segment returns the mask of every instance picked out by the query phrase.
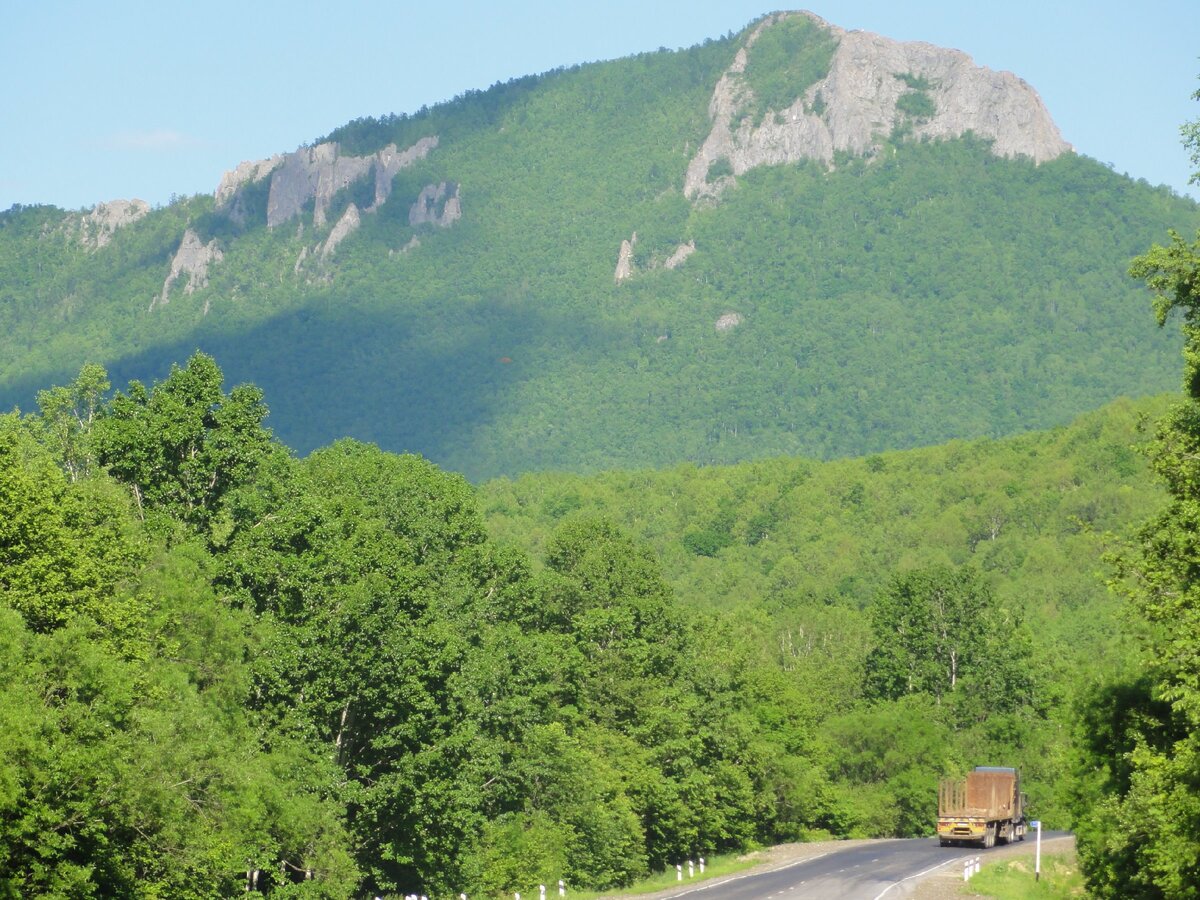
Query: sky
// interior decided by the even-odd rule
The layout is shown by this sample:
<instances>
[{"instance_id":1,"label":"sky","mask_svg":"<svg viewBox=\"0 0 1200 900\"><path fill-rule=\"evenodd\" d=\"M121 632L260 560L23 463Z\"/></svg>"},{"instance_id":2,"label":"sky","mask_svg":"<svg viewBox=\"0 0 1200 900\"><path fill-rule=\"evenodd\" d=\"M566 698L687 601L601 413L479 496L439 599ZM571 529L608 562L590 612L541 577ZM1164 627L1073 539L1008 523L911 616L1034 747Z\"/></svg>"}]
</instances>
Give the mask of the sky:
<instances>
[{"instance_id":1,"label":"sky","mask_svg":"<svg viewBox=\"0 0 1200 900\"><path fill-rule=\"evenodd\" d=\"M738 30L771 8L761 0L607 0L603 3L575 3L570 0L467 0L316 3L234 0L163 4L131 1L4 0L0 39L0 205L49 203L73 210L115 198L139 198L158 206L177 196L214 191L223 173L239 163L293 150L360 116L407 112L521 75L658 49L685 47ZM1179 138L1179 125L1200 116L1200 104L1190 97L1200 85L1200 21L1194 0L1111 2L923 0L810 0L804 6L833 24L962 50L986 67L1015 72L1038 91L1065 138L1078 151L1137 178L1200 198L1200 188L1187 185L1192 166Z\"/></svg>"}]
</instances>

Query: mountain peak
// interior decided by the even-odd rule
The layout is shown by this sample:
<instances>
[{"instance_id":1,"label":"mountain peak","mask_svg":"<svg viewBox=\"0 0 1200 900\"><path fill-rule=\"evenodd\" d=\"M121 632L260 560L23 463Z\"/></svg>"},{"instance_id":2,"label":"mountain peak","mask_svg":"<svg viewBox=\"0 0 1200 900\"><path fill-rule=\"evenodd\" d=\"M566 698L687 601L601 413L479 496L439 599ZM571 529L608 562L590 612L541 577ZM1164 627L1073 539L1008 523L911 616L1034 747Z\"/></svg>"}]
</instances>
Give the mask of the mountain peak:
<instances>
[{"instance_id":1,"label":"mountain peak","mask_svg":"<svg viewBox=\"0 0 1200 900\"><path fill-rule=\"evenodd\" d=\"M688 197L716 196L733 176L760 166L814 159L831 165L837 152L869 157L893 136L916 140L955 138L970 132L992 141L992 152L1004 157L1026 156L1041 164L1071 150L1033 88L1016 75L977 66L967 54L921 42L900 42L865 31L846 31L809 12L772 13L753 27L715 88L710 103L711 131L688 167L685 188ZM789 86L778 77L781 59L791 78Z\"/></svg>"}]
</instances>

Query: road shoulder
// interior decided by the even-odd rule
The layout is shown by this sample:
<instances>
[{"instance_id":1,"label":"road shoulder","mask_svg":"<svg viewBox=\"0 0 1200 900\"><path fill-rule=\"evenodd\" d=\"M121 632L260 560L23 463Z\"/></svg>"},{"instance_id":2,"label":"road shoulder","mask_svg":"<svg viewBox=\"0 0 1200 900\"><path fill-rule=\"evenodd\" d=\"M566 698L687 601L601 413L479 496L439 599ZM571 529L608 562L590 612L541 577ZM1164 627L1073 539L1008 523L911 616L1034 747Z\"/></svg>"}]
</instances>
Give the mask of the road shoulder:
<instances>
[{"instance_id":1,"label":"road shoulder","mask_svg":"<svg viewBox=\"0 0 1200 900\"><path fill-rule=\"evenodd\" d=\"M950 864L889 893L888 900L966 900L985 896L963 891L963 866L959 864ZM982 855L984 862L988 864L1017 857L1029 857L1031 867L1036 850L1035 841L1028 839L1019 843L995 848ZM1042 856L1075 852L1075 839L1073 835L1042 840Z\"/></svg>"}]
</instances>

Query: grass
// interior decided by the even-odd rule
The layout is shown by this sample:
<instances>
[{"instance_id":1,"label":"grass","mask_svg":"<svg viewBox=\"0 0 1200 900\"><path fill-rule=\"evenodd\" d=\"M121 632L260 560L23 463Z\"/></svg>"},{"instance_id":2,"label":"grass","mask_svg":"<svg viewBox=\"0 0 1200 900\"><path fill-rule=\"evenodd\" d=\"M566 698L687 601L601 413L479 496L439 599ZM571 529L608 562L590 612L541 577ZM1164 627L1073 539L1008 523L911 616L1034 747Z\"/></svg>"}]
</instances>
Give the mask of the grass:
<instances>
[{"instance_id":1,"label":"grass","mask_svg":"<svg viewBox=\"0 0 1200 900\"><path fill-rule=\"evenodd\" d=\"M961 888L964 896L985 897L994 900L1024 900L1028 898L1046 898L1050 900L1086 897L1084 883L1073 852L1068 854L1043 855L1040 880L1035 882L1034 858L1026 857L985 865L978 874Z\"/></svg>"},{"instance_id":2,"label":"grass","mask_svg":"<svg viewBox=\"0 0 1200 900\"><path fill-rule=\"evenodd\" d=\"M652 893L688 884L692 884L727 875L750 868L764 861L760 854L731 853L706 858L705 874L701 875L697 866L694 878L688 878L686 861L683 868L683 883L677 881L677 873L673 868L650 876L618 891L597 892L583 891L568 891L568 897L578 900L594 900Z\"/></svg>"}]
</instances>

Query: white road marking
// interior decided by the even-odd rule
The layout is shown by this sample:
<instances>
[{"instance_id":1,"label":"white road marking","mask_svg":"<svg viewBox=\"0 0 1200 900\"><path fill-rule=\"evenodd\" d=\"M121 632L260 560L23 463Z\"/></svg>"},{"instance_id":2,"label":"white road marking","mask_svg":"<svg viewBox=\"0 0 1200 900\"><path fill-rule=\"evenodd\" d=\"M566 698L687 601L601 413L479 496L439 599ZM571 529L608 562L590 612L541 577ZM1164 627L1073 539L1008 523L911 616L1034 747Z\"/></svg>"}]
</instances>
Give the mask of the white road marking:
<instances>
[{"instance_id":1,"label":"white road marking","mask_svg":"<svg viewBox=\"0 0 1200 900\"><path fill-rule=\"evenodd\" d=\"M910 880L922 877L938 869L955 862L962 862L962 858L958 857L938 864L915 874L899 880L890 884L872 900L881 900L892 888Z\"/></svg>"},{"instance_id":2,"label":"white road marking","mask_svg":"<svg viewBox=\"0 0 1200 900\"><path fill-rule=\"evenodd\" d=\"M833 851L826 852L804 859L797 860L766 871L748 872L744 874L733 876L705 884L669 896L663 900L670 900L716 887L749 877L754 877L786 870L830 855ZM805 884L802 880L799 884Z\"/></svg>"}]
</instances>

